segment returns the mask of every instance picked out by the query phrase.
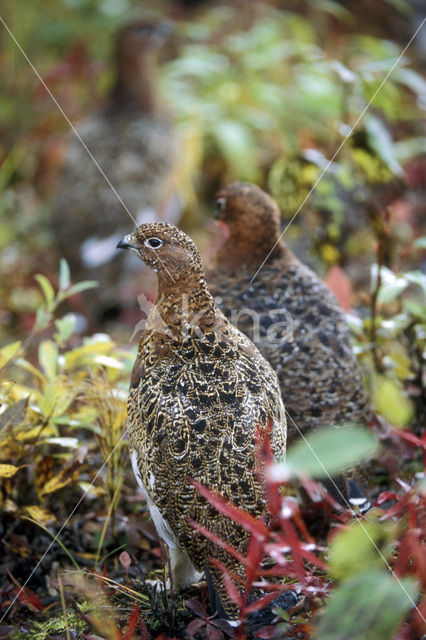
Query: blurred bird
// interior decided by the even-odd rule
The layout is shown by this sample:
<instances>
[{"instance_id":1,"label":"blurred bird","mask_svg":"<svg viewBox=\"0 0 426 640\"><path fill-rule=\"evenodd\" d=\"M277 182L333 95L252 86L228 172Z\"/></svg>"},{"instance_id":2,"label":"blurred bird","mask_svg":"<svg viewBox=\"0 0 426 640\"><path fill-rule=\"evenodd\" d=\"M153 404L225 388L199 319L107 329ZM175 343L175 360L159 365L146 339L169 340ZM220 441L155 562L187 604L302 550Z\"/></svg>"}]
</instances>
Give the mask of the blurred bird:
<instances>
[{"instance_id":1,"label":"blurred bird","mask_svg":"<svg viewBox=\"0 0 426 640\"><path fill-rule=\"evenodd\" d=\"M285 414L275 373L253 344L228 321L215 304L207 288L201 258L193 241L179 229L164 223L144 224L119 242L118 247L129 249L158 274L158 295L141 339L131 378L128 406L128 425L132 464L138 482L147 494L150 512L160 536L169 546L174 587L179 589L189 585L205 571L211 584L219 614L235 617L238 611L225 590L221 571L208 564L211 557L218 559L230 570L244 577L244 567L229 554L196 531L190 524L191 519L213 532L243 554L247 549L250 533L216 510L199 493L190 480L195 480L258 518L267 517L267 507L259 474L259 465L256 433L271 424L271 445L276 458L284 456L286 439Z\"/></svg>"},{"instance_id":2,"label":"blurred bird","mask_svg":"<svg viewBox=\"0 0 426 640\"><path fill-rule=\"evenodd\" d=\"M177 142L168 115L160 108L156 87L158 53L170 30L170 25L141 20L126 25L118 34L115 45L114 60L116 78L110 94L103 107L78 126L77 133L94 157L94 161L76 135L71 139L59 181L54 208L54 226L60 252L70 263L73 279L96 279L100 281L98 293L87 296L87 302L97 314L117 301L117 288L124 295L121 282L125 281L127 288L135 270L124 255L117 256L116 245L129 223L129 212L139 223L158 219L174 222L179 218L181 207L174 186L174 172L177 155Z\"/></svg>"},{"instance_id":3,"label":"blurred bird","mask_svg":"<svg viewBox=\"0 0 426 640\"><path fill-rule=\"evenodd\" d=\"M368 407L360 370L352 350L349 329L342 310L331 292L314 273L299 261L280 238L280 212L274 200L257 186L249 183L234 183L217 194L218 217L227 227L228 237L216 255L214 263L207 274L210 291L227 317L252 339L277 373L288 416L288 436L292 439L319 426L352 422L365 421Z\"/></svg>"}]
</instances>

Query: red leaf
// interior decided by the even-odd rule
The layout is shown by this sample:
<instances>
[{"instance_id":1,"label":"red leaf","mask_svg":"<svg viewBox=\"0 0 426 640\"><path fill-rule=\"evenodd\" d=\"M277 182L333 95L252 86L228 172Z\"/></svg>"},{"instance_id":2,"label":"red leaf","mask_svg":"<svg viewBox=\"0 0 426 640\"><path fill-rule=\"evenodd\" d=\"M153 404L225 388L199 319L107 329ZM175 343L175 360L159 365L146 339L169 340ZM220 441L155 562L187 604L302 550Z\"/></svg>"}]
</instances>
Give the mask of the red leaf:
<instances>
[{"instance_id":1,"label":"red leaf","mask_svg":"<svg viewBox=\"0 0 426 640\"><path fill-rule=\"evenodd\" d=\"M281 518L281 522L285 539L291 547L293 559L294 566L298 576L302 583L306 582L305 581L305 574L301 550L300 542L295 529L293 525L289 519L285 518Z\"/></svg>"},{"instance_id":2,"label":"red leaf","mask_svg":"<svg viewBox=\"0 0 426 640\"><path fill-rule=\"evenodd\" d=\"M277 598L279 594L276 590L272 593L269 593L257 599L249 605L244 609L244 613L246 614L254 612L264 608L271 602Z\"/></svg>"},{"instance_id":3,"label":"red leaf","mask_svg":"<svg viewBox=\"0 0 426 640\"><path fill-rule=\"evenodd\" d=\"M150 635L146 624L145 621L141 615L139 623L140 627L140 640L150 640Z\"/></svg>"},{"instance_id":4,"label":"red leaf","mask_svg":"<svg viewBox=\"0 0 426 640\"><path fill-rule=\"evenodd\" d=\"M352 294L353 291L351 282L343 270L339 265L333 265L329 270L325 278L325 283L334 294L343 310L346 312L350 311Z\"/></svg>"},{"instance_id":5,"label":"red leaf","mask_svg":"<svg viewBox=\"0 0 426 640\"><path fill-rule=\"evenodd\" d=\"M208 530L208 529L189 518L189 523L198 531L207 538L222 548L245 565L247 561L245 557L241 554L228 543L224 541L218 536Z\"/></svg>"},{"instance_id":6,"label":"red leaf","mask_svg":"<svg viewBox=\"0 0 426 640\"><path fill-rule=\"evenodd\" d=\"M257 632L256 632L254 637L266 640L268 640L272 638L276 638L277 636L276 637L277 630L275 625L271 625L263 628Z\"/></svg>"},{"instance_id":7,"label":"red leaf","mask_svg":"<svg viewBox=\"0 0 426 640\"><path fill-rule=\"evenodd\" d=\"M14 589L12 593L17 596L17 598L20 604L28 607L32 612L43 610L43 605L38 597L33 591L25 587L21 589Z\"/></svg>"},{"instance_id":8,"label":"red leaf","mask_svg":"<svg viewBox=\"0 0 426 640\"><path fill-rule=\"evenodd\" d=\"M397 503L388 510L380 519L384 521L393 517L401 514L404 510L411 497L409 493L405 493L401 498L400 497Z\"/></svg>"},{"instance_id":9,"label":"red leaf","mask_svg":"<svg viewBox=\"0 0 426 640\"><path fill-rule=\"evenodd\" d=\"M206 628L208 640L223 640L224 637L222 632L212 626L213 625L208 625Z\"/></svg>"},{"instance_id":10,"label":"red leaf","mask_svg":"<svg viewBox=\"0 0 426 640\"><path fill-rule=\"evenodd\" d=\"M221 570L223 575L225 587L227 591L229 598L241 609L244 605L244 599L241 593L237 588L234 583L227 568L226 568L224 564L215 558L211 558L210 561L212 564Z\"/></svg>"},{"instance_id":11,"label":"red leaf","mask_svg":"<svg viewBox=\"0 0 426 640\"><path fill-rule=\"evenodd\" d=\"M185 601L185 606L194 612L196 615L205 620L208 616L206 611L203 605L195 599L193 598L192 598Z\"/></svg>"},{"instance_id":12,"label":"red leaf","mask_svg":"<svg viewBox=\"0 0 426 640\"><path fill-rule=\"evenodd\" d=\"M264 554L264 547L255 536L251 536L246 555L246 583L247 581L246 592L250 590L253 580L258 576L261 569L261 564Z\"/></svg>"},{"instance_id":13,"label":"red leaf","mask_svg":"<svg viewBox=\"0 0 426 640\"><path fill-rule=\"evenodd\" d=\"M206 498L216 509L225 515L257 537L264 538L268 536L268 530L264 523L260 519L256 519L247 512L237 507L230 502L226 500L215 491L211 490L194 480L191 480L192 483L202 496Z\"/></svg>"},{"instance_id":14,"label":"red leaf","mask_svg":"<svg viewBox=\"0 0 426 640\"><path fill-rule=\"evenodd\" d=\"M189 623L186 628L186 632L190 635L193 636L206 624L204 620L200 618L196 618Z\"/></svg>"},{"instance_id":15,"label":"red leaf","mask_svg":"<svg viewBox=\"0 0 426 640\"><path fill-rule=\"evenodd\" d=\"M209 623L225 632L225 633L231 637L234 637L234 627L233 627L225 620L217 618L209 618Z\"/></svg>"},{"instance_id":16,"label":"red leaf","mask_svg":"<svg viewBox=\"0 0 426 640\"><path fill-rule=\"evenodd\" d=\"M138 606L134 604L131 612L127 629L122 637L122 640L133 640L135 631L138 624L138 619L139 621L140 614Z\"/></svg>"},{"instance_id":17,"label":"red leaf","mask_svg":"<svg viewBox=\"0 0 426 640\"><path fill-rule=\"evenodd\" d=\"M411 431L407 430L399 429L393 429L392 432L399 437L413 444L426 450L426 442L414 435Z\"/></svg>"},{"instance_id":18,"label":"red leaf","mask_svg":"<svg viewBox=\"0 0 426 640\"><path fill-rule=\"evenodd\" d=\"M397 494L396 494L392 492L384 491L379 494L379 495L377 499L376 504L379 505L389 500L396 499L397 499Z\"/></svg>"}]
</instances>

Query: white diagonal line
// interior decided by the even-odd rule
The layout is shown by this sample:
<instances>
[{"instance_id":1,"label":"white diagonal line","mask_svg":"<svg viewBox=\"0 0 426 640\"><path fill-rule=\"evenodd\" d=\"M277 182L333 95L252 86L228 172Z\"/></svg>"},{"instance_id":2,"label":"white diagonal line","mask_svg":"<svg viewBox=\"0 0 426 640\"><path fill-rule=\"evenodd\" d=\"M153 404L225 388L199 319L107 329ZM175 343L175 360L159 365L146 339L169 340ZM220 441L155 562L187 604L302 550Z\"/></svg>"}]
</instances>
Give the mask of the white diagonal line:
<instances>
[{"instance_id":1,"label":"white diagonal line","mask_svg":"<svg viewBox=\"0 0 426 640\"><path fill-rule=\"evenodd\" d=\"M361 518L357 518L358 523L383 561L387 568L395 579L411 603L426 624L426 619L421 612L413 600L403 584L395 573L367 530L363 524ZM312 454L323 469L339 495L340 495L344 503L346 504L352 515L355 519L356 515L350 504L346 499L336 484L332 476L328 472L328 471L299 428L286 410L286 414L311 452Z\"/></svg>"},{"instance_id":2,"label":"white diagonal line","mask_svg":"<svg viewBox=\"0 0 426 640\"><path fill-rule=\"evenodd\" d=\"M363 117L370 106L407 50L423 26L426 21L425 17L413 35L376 90L368 103L364 108L354 124L333 155L298 208L288 223L278 239L267 255L262 263L252 278L250 282L251 285L274 250L281 240L292 223L303 207L334 160L345 144L360 121Z\"/></svg>"},{"instance_id":3,"label":"white diagonal line","mask_svg":"<svg viewBox=\"0 0 426 640\"><path fill-rule=\"evenodd\" d=\"M8 606L0 620L0 624L4 619L10 610L41 563L49 551L58 539L63 530L77 509L96 480L123 439L127 432L127 429L125 429L119 440L100 468L99 468L91 482L66 519L59 530L56 534L27 578L9 606Z\"/></svg>"},{"instance_id":4,"label":"white diagonal line","mask_svg":"<svg viewBox=\"0 0 426 640\"><path fill-rule=\"evenodd\" d=\"M3 25L19 50L44 88L79 141L119 201L122 206L137 227L138 225L136 220L124 202L114 186L86 144L57 100L32 62L4 20L2 16L0 16L0 21ZM158 257L159 261L173 282L176 282L168 270L159 256ZM146 240L145 236L142 231L143 238Z\"/></svg>"}]
</instances>

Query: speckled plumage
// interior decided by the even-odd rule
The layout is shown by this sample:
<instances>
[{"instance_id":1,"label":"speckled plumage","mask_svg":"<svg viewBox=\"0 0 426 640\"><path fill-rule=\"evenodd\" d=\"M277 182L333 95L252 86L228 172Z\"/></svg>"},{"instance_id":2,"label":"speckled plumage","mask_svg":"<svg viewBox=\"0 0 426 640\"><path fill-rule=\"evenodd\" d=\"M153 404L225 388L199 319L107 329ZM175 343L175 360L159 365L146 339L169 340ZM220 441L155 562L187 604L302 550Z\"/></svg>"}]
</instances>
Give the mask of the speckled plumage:
<instances>
[{"instance_id":1,"label":"speckled plumage","mask_svg":"<svg viewBox=\"0 0 426 640\"><path fill-rule=\"evenodd\" d=\"M104 308L117 299L117 290L120 279L134 273L133 261L115 251L116 243L128 227L130 221L127 209L138 222L159 219L175 222L181 210L173 183L178 149L176 137L168 115L157 104L155 87L157 68L156 57L161 41L161 25L137 20L123 28L118 34L115 53L116 80L110 95L101 109L77 126L77 132L112 185L112 188L76 135L71 135L59 180L53 207L55 235L60 252L69 262L74 280L93 278L100 281L100 288L87 299Z\"/></svg>"},{"instance_id":2,"label":"speckled plumage","mask_svg":"<svg viewBox=\"0 0 426 640\"><path fill-rule=\"evenodd\" d=\"M238 327L252 339L277 373L288 416L288 439L296 438L299 430L306 432L318 426L366 420L367 404L360 369L352 350L349 329L337 300L323 282L309 269L298 260L280 238L280 212L272 198L256 186L248 183L234 183L218 193L219 217L228 226L229 236L219 251L207 277L211 294L221 298L219 305L227 317L236 319L236 313L240 312ZM243 308L255 311L259 319L259 331L257 336L253 334L252 317L240 315ZM281 344L270 342L274 323L283 323L275 330ZM251 284L251 280L267 257L266 262Z\"/></svg>"},{"instance_id":3,"label":"speckled plumage","mask_svg":"<svg viewBox=\"0 0 426 640\"><path fill-rule=\"evenodd\" d=\"M276 458L285 454L285 414L275 373L251 342L228 321L215 304L207 288L200 256L192 240L173 226L162 223L144 224L133 234L126 236L124 243L158 274L158 295L141 340L132 374L128 404L129 438L135 473L149 497L149 506L158 531L170 546L175 585L184 586L195 576L192 567L201 573L208 566L210 557L219 558L229 568L241 574L244 570L233 558L194 530L188 521L188 517L206 527L244 553L248 544L249 534L206 502L190 482L191 478L212 489L258 518L267 516L267 509L260 480L256 472L256 432L259 425L264 428L272 420L272 447ZM219 571L210 569L214 585L226 612L231 616L237 613L226 595ZM146 245L151 237L164 243L156 250Z\"/></svg>"}]
</instances>

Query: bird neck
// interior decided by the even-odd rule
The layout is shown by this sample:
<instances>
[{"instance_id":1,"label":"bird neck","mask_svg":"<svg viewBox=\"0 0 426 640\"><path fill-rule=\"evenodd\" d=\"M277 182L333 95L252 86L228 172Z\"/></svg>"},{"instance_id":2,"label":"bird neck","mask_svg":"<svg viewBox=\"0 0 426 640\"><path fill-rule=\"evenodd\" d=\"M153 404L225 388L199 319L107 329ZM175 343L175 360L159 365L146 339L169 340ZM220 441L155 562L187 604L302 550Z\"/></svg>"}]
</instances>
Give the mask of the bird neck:
<instances>
[{"instance_id":1,"label":"bird neck","mask_svg":"<svg viewBox=\"0 0 426 640\"><path fill-rule=\"evenodd\" d=\"M204 274L172 282L169 277L159 274L158 292L155 304L156 311L168 329L174 337L182 335L189 329L198 327L202 332L212 330L215 324L217 308L211 295L207 288Z\"/></svg>"},{"instance_id":2,"label":"bird neck","mask_svg":"<svg viewBox=\"0 0 426 640\"><path fill-rule=\"evenodd\" d=\"M261 266L263 262L269 263L281 258L290 257L291 252L280 240L278 235L256 236L254 233L246 236L231 232L227 239L217 253L215 262L218 269L236 269L243 265L253 270L255 270Z\"/></svg>"},{"instance_id":3,"label":"bird neck","mask_svg":"<svg viewBox=\"0 0 426 640\"><path fill-rule=\"evenodd\" d=\"M110 99L110 106L112 111L116 110L121 111L124 109L133 109L146 114L152 114L159 110L155 81L157 66L154 54L144 56L124 56L118 61L117 78L112 91Z\"/></svg>"}]
</instances>

